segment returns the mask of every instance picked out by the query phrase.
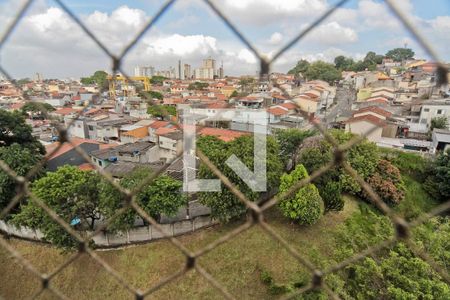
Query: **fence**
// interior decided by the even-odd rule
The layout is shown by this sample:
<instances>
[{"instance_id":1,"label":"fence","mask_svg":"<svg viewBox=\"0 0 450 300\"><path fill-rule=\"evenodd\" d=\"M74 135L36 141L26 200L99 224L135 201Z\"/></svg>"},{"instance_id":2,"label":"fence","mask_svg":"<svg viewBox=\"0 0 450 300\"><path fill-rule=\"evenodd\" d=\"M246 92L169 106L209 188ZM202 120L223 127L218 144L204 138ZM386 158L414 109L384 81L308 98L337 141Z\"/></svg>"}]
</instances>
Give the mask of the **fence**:
<instances>
[{"instance_id":1,"label":"fence","mask_svg":"<svg viewBox=\"0 0 450 300\"><path fill-rule=\"evenodd\" d=\"M218 223L207 216L199 216L192 219L166 224L162 224L158 227L163 231L153 228L151 225L132 228L123 232L112 233L104 232L100 232L91 238L97 248L111 248L152 241L164 238L168 236L171 237L177 236L193 232L197 230L209 227ZM40 230L24 227L16 227L8 224L0 219L0 232L6 235L32 241L45 241L44 235ZM86 235L90 235L92 232L86 232Z\"/></svg>"},{"instance_id":2,"label":"fence","mask_svg":"<svg viewBox=\"0 0 450 300\"><path fill-rule=\"evenodd\" d=\"M311 273L312 279L308 285L287 295L286 298L292 298L302 293L315 289L322 289L333 299L339 298L324 280L324 276L337 271L401 240L419 257L425 260L446 282L450 283L450 276L410 239L410 229L443 212L450 208L450 200L444 203L410 223L406 221L391 210L349 164L345 159L345 152L363 139L358 137L343 145L339 145L319 121L311 120L312 124L334 147L334 158L332 162L312 173L310 177L301 180L285 193L271 198L259 205L247 199L228 178L223 175L218 168L214 166L204 154L198 151L198 157L248 209L252 216L243 224L196 252L190 251L151 217L137 204L135 196L144 186L150 183L169 166L171 162L145 180L142 184L132 191L124 189L114 182L111 176L93 164L97 171L122 193L127 205L121 209L107 222L87 237L83 237L41 200L36 197L29 188L28 182L45 164L46 158L23 177L19 176L4 163L0 161L0 167L16 181L18 193L0 214L0 220L25 196L38 205L56 222L78 241L80 250L48 275L40 273L16 250L1 236L0 244L30 272L37 276L42 281L42 288L32 297L37 297L45 290L52 292L57 298L69 298L50 284L51 280L83 252L96 261L110 274L117 279L118 283L135 295L137 299L142 299L194 269L227 299L235 298L215 278L204 269L198 261L198 258L250 228L257 225L268 235L280 243L291 255ZM341 165L349 175L354 178L371 199L374 205L392 220L396 234L393 238L387 240L335 265L323 270L316 266L292 247L264 219L264 212L302 187L316 179L336 165ZM143 292L131 285L89 247L89 242L108 226L109 222L124 212L128 208L132 208L152 226L152 233L157 231L178 249L186 258L185 266ZM259 60L261 78L266 78L273 63L349 0L340 0L317 19L304 29L269 59L262 57L259 52L229 19L223 14L218 5L209 0L203 0L207 5L224 23L231 31ZM121 67L122 60L144 35L173 5L176 1L172 0L167 1L156 14L124 49L120 55L115 56L65 4L63 0L54 0L86 34L111 59L113 75L119 71L131 82L133 82ZM439 85L447 82L447 70L431 46L425 40L412 23L397 6L394 0L385 0L386 4L429 56L439 63L437 71ZM0 40L0 49L4 45L34 0L27 0ZM67 135L67 129L56 123L61 143L65 142L72 143ZM76 145L72 146L90 163L89 156ZM1 65L0 70L7 78L12 79ZM284 91L284 95L289 99L289 94ZM46 157L59 150L60 146ZM283 90L275 82L272 84Z\"/></svg>"}]
</instances>

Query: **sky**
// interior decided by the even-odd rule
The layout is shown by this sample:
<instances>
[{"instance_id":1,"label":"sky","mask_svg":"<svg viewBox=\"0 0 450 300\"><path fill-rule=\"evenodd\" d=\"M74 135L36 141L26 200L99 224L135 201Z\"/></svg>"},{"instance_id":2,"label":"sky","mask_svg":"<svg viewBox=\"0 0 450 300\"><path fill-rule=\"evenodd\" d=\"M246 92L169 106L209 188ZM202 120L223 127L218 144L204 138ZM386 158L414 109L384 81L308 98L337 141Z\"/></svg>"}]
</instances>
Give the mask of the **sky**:
<instances>
[{"instance_id":1,"label":"sky","mask_svg":"<svg viewBox=\"0 0 450 300\"><path fill-rule=\"evenodd\" d=\"M132 75L135 65L150 66L163 70L176 66L179 60L196 68L200 66L202 59L210 56L224 65L225 75L255 75L259 67L255 57L214 12L201 0L177 0L125 57L122 66L125 72ZM77 78L90 75L97 70L111 71L111 60L53 0L35 0L10 37L0 50L0 64L14 78L32 77L38 72L46 78ZM338 54L360 59L370 50L384 55L389 49L407 46L414 50L417 58L429 58L414 40L412 36L393 15L381 0L350 0L292 48L276 60L270 71L287 72L299 59L332 61ZM212 0L262 55L269 58L338 0ZM61 0L73 12L112 53L119 54L166 2L161 0ZM450 0L395 0L396 4L400 7L434 48L442 60L450 62ZM0 0L0 37L4 33L25 0Z\"/></svg>"}]
</instances>

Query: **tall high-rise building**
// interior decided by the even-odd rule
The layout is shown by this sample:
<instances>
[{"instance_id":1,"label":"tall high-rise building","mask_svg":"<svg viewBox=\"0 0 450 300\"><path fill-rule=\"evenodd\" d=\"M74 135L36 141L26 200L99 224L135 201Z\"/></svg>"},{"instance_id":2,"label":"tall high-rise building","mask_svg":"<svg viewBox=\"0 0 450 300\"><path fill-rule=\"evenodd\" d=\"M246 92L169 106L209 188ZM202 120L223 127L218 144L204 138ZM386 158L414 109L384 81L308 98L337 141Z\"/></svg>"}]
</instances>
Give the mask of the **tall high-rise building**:
<instances>
[{"instance_id":1,"label":"tall high-rise building","mask_svg":"<svg viewBox=\"0 0 450 300\"><path fill-rule=\"evenodd\" d=\"M191 65L187 64L184 64L184 79L191 79L192 76L191 71Z\"/></svg>"},{"instance_id":2,"label":"tall high-rise building","mask_svg":"<svg viewBox=\"0 0 450 300\"><path fill-rule=\"evenodd\" d=\"M208 68L215 69L215 60L210 57L208 58L203 60L203 68Z\"/></svg>"},{"instance_id":3,"label":"tall high-rise building","mask_svg":"<svg viewBox=\"0 0 450 300\"><path fill-rule=\"evenodd\" d=\"M177 76L176 75L177 79L179 79L183 80L184 78L184 68L182 71L182 67L181 60L178 61Z\"/></svg>"},{"instance_id":4,"label":"tall high-rise building","mask_svg":"<svg viewBox=\"0 0 450 300\"><path fill-rule=\"evenodd\" d=\"M224 79L224 75L223 60L221 64L221 65L218 71L218 78L222 79L223 77Z\"/></svg>"},{"instance_id":5,"label":"tall high-rise building","mask_svg":"<svg viewBox=\"0 0 450 300\"><path fill-rule=\"evenodd\" d=\"M139 76L143 76L150 77L155 75L155 70L153 66L136 66L134 72L134 76L139 77Z\"/></svg>"},{"instance_id":6,"label":"tall high-rise building","mask_svg":"<svg viewBox=\"0 0 450 300\"><path fill-rule=\"evenodd\" d=\"M216 76L215 60L210 57L211 58L205 59L203 61L202 67L195 69L195 71L194 75L196 79L214 79L215 74Z\"/></svg>"}]
</instances>

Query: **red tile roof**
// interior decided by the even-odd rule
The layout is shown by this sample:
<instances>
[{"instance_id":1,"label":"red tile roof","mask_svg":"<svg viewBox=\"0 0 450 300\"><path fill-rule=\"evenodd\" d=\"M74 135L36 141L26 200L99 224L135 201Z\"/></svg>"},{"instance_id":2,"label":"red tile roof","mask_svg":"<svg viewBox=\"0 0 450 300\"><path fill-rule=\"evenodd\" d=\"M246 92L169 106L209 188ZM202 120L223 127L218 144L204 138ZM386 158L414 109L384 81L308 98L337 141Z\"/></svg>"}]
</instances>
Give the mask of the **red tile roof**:
<instances>
[{"instance_id":1,"label":"red tile roof","mask_svg":"<svg viewBox=\"0 0 450 300\"><path fill-rule=\"evenodd\" d=\"M278 107L274 106L276 107L271 107L267 109L268 112L273 115L277 116L284 115L288 114L288 110L286 109L280 108L282 107Z\"/></svg>"},{"instance_id":2,"label":"red tile roof","mask_svg":"<svg viewBox=\"0 0 450 300\"><path fill-rule=\"evenodd\" d=\"M387 98L383 97L372 97L365 100L367 101L365 102L385 103L389 103L389 100Z\"/></svg>"},{"instance_id":3,"label":"red tile roof","mask_svg":"<svg viewBox=\"0 0 450 300\"><path fill-rule=\"evenodd\" d=\"M364 121L371 123L379 127L383 127L386 126L386 122L383 120L379 118L372 115L363 115L365 116L353 117L344 122L347 123L352 123Z\"/></svg>"},{"instance_id":4,"label":"red tile roof","mask_svg":"<svg viewBox=\"0 0 450 300\"><path fill-rule=\"evenodd\" d=\"M244 135L248 135L248 133L244 132L237 131L225 129L206 127L204 127L197 132L201 136L214 136L221 140L225 141L226 142L231 141L239 137Z\"/></svg>"},{"instance_id":5,"label":"red tile roof","mask_svg":"<svg viewBox=\"0 0 450 300\"><path fill-rule=\"evenodd\" d=\"M385 117L391 117L392 115L392 113L381 108L376 106L367 106L369 107L362 108L357 111L353 113L353 115L362 113L367 112L372 112Z\"/></svg>"},{"instance_id":6,"label":"red tile roof","mask_svg":"<svg viewBox=\"0 0 450 300\"><path fill-rule=\"evenodd\" d=\"M149 127L153 129L157 129L163 127L168 126L170 123L166 121L156 121L152 123L151 123Z\"/></svg>"},{"instance_id":7,"label":"red tile roof","mask_svg":"<svg viewBox=\"0 0 450 300\"><path fill-rule=\"evenodd\" d=\"M86 163L79 165L78 168L83 171L88 171L95 170L95 168L89 163Z\"/></svg>"},{"instance_id":8,"label":"red tile roof","mask_svg":"<svg viewBox=\"0 0 450 300\"><path fill-rule=\"evenodd\" d=\"M279 106L283 107L289 110L293 110L298 109L298 106L291 102L286 102L279 105Z\"/></svg>"},{"instance_id":9,"label":"red tile roof","mask_svg":"<svg viewBox=\"0 0 450 300\"><path fill-rule=\"evenodd\" d=\"M63 116L66 115L73 113L75 113L81 110L82 109L74 109L70 107L63 107L65 108L60 108L56 110L53 112L54 114L63 115Z\"/></svg>"},{"instance_id":10,"label":"red tile roof","mask_svg":"<svg viewBox=\"0 0 450 300\"><path fill-rule=\"evenodd\" d=\"M163 127L156 129L155 134L158 135L163 135L168 133L177 131L177 129L175 128L170 128Z\"/></svg>"},{"instance_id":11,"label":"red tile roof","mask_svg":"<svg viewBox=\"0 0 450 300\"><path fill-rule=\"evenodd\" d=\"M72 143L68 143L68 142L64 143L56 152L52 154L53 151L58 147L60 143L58 142L48 145L45 146L47 154L49 160L58 157L71 150L74 149L74 145L78 146L85 143L96 144L100 145L100 143L96 141L87 139L77 138L72 138L70 139ZM53 154L50 156L48 155Z\"/></svg>"}]
</instances>

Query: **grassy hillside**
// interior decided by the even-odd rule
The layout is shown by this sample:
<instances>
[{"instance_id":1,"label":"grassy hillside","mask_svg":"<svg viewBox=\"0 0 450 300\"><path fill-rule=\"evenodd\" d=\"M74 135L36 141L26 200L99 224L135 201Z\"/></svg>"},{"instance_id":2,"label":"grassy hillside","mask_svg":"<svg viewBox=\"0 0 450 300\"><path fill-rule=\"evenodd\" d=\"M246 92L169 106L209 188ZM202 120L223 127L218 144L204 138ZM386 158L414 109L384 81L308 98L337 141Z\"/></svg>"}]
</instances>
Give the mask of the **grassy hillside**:
<instances>
[{"instance_id":1,"label":"grassy hillside","mask_svg":"<svg viewBox=\"0 0 450 300\"><path fill-rule=\"evenodd\" d=\"M239 298L269 299L273 297L268 293L267 288L260 280L261 270L269 272L277 282L283 283L305 277L303 268L293 259L281 245L257 227L253 227L200 259L199 263L228 289L234 295ZM125 278L134 287L145 289L153 285L166 276L176 271L184 265L184 257L168 241L158 241L149 244L108 251L99 251L98 254ZM52 281L53 285L73 299L92 298L122 299L134 297L124 289L94 261L84 254L70 265ZM303 227L289 223L275 211L269 212L267 220L292 246L313 259L318 255L325 256L333 249L333 233L337 225L341 223L357 209L356 201L348 200L344 210L339 213L330 213L312 227ZM32 295L39 286L39 282L18 264L12 263L5 249L0 249L0 273L4 274L0 288L0 294L10 299L19 299ZM218 299L222 298L212 286L194 271L183 277L154 294L159 299ZM71 254L63 254L58 250L50 246L11 239L9 243L42 272L51 272ZM212 242L237 226L235 225L218 226L178 238L182 243L192 250L198 249ZM46 294L44 298L52 297Z\"/></svg>"},{"instance_id":2,"label":"grassy hillside","mask_svg":"<svg viewBox=\"0 0 450 300\"><path fill-rule=\"evenodd\" d=\"M309 275L287 252L280 244L257 227L253 227L199 259L199 263L232 293L237 299L274 299L273 293L261 278L268 273L278 285L306 282ZM144 290L184 266L185 260L178 250L165 240L123 249L96 252L134 287ZM346 203L343 211L338 213L328 213L315 225L308 227L293 224L281 216L276 209L268 212L266 219L280 235L299 251L316 264L326 264L326 257L332 256L337 247L337 231L345 224L345 220L357 215L359 208L356 200L346 198ZM71 299L130 299L134 296L121 286L94 261L84 254L52 280L52 284ZM0 248L0 272L3 276L0 286L0 295L9 299L21 299L31 296L41 284L19 264L12 263L8 254L4 249ZM193 270L186 275L152 295L157 299L221 299L220 295L210 284ZM42 272L49 273L71 255L49 246L12 239L9 243ZM413 218L421 211L429 210L435 203L423 190L420 184L409 177L405 177L406 197L395 210L408 218ZM220 225L178 238L184 245L193 250L199 249L217 239L240 224ZM44 294L42 299L52 299L52 295Z\"/></svg>"}]
</instances>

